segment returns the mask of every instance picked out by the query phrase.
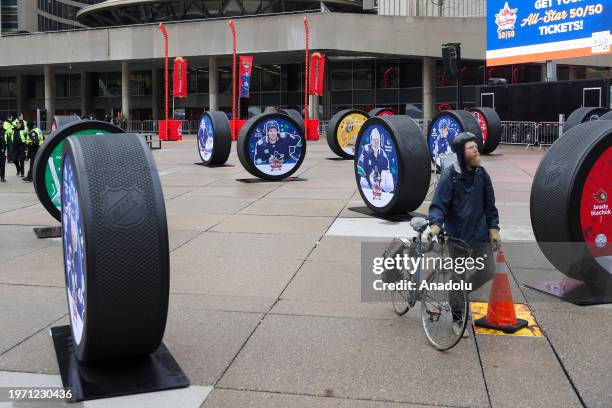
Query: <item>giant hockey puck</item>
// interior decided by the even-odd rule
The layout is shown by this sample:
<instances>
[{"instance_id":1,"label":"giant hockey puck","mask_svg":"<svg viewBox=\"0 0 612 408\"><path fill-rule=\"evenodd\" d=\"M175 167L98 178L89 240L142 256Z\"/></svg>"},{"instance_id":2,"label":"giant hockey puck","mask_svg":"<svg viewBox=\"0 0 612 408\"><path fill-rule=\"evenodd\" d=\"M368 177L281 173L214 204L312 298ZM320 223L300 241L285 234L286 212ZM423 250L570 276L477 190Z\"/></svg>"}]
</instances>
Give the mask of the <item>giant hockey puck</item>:
<instances>
[{"instance_id":1,"label":"giant hockey puck","mask_svg":"<svg viewBox=\"0 0 612 408\"><path fill-rule=\"evenodd\" d=\"M584 108L579 108L572 112L567 119L563 127L564 133L568 131L577 125L583 123L591 121L599 120L605 113L609 112L609 109L602 107L582 107Z\"/></svg>"},{"instance_id":2,"label":"giant hockey puck","mask_svg":"<svg viewBox=\"0 0 612 408\"><path fill-rule=\"evenodd\" d=\"M462 132L470 132L474 134L480 151L482 151L483 146L482 137L482 132L478 121L468 111L452 110L447 110L436 115L430 125L427 138L427 142L432 161L439 167L442 161L449 157L454 155L451 149L451 145L455 137Z\"/></svg>"},{"instance_id":3,"label":"giant hockey puck","mask_svg":"<svg viewBox=\"0 0 612 408\"><path fill-rule=\"evenodd\" d=\"M419 126L408 116L371 117L363 125L356 140L356 154L354 160L354 166L357 185L361 196L366 205L376 214L383 215L405 214L418 208L425 198L430 184L431 164L428 149Z\"/></svg>"},{"instance_id":4,"label":"giant hockey puck","mask_svg":"<svg viewBox=\"0 0 612 408\"><path fill-rule=\"evenodd\" d=\"M257 177L268 180L281 180L289 176L298 170L304 159L306 152L306 141L303 130L297 122L287 115L280 113L263 113L248 120L240 131L237 144L238 157L242 165L248 172Z\"/></svg>"},{"instance_id":5,"label":"giant hockey puck","mask_svg":"<svg viewBox=\"0 0 612 408\"><path fill-rule=\"evenodd\" d=\"M608 121L612 120L612 111L606 113L599 118L599 120L608 120Z\"/></svg>"},{"instance_id":6,"label":"giant hockey puck","mask_svg":"<svg viewBox=\"0 0 612 408\"><path fill-rule=\"evenodd\" d=\"M65 125L68 123L79 121L81 120L78 116L74 115L71 115L67 116L54 116L53 120L51 124L51 130L52 132Z\"/></svg>"},{"instance_id":7,"label":"giant hockey puck","mask_svg":"<svg viewBox=\"0 0 612 408\"><path fill-rule=\"evenodd\" d=\"M333 116L329 122L326 129L327 142L333 152L342 158L351 159L355 156L355 143L360 130L364 122L369 118L368 114L359 110L349 109L340 111Z\"/></svg>"},{"instance_id":8,"label":"giant hockey puck","mask_svg":"<svg viewBox=\"0 0 612 408\"><path fill-rule=\"evenodd\" d=\"M201 118L197 136L198 144L198 150L200 158L205 165L221 165L225 163L229 157L231 149L231 134L229 122L227 116L224 112L216 111L210 111L203 114Z\"/></svg>"},{"instance_id":9,"label":"giant hockey puck","mask_svg":"<svg viewBox=\"0 0 612 408\"><path fill-rule=\"evenodd\" d=\"M391 116L396 115L396 111L390 108L376 108L371 110L368 114L370 117L379 116Z\"/></svg>"},{"instance_id":10,"label":"giant hockey puck","mask_svg":"<svg viewBox=\"0 0 612 408\"><path fill-rule=\"evenodd\" d=\"M155 163L142 137L134 134L70 137L64 142L62 169L62 228L64 259L68 306L75 355L80 361L87 362L137 357L152 353L159 347L165 330L169 292L169 251L167 226L163 194Z\"/></svg>"},{"instance_id":11,"label":"giant hockey puck","mask_svg":"<svg viewBox=\"0 0 612 408\"><path fill-rule=\"evenodd\" d=\"M501 140L501 136L502 130L500 117L494 109L486 107L476 107L469 110L469 111L476 119L481 129L483 142L482 154L487 154L492 153L498 146Z\"/></svg>"},{"instance_id":12,"label":"giant hockey puck","mask_svg":"<svg viewBox=\"0 0 612 408\"><path fill-rule=\"evenodd\" d=\"M530 212L533 231L541 250L551 263L563 273L572 278L584 281L591 285L597 286L606 281L612 272L612 203L609 196L612 192L612 121L595 121L578 125L558 139L549 149L538 167L531 189Z\"/></svg>"},{"instance_id":13,"label":"giant hockey puck","mask_svg":"<svg viewBox=\"0 0 612 408\"><path fill-rule=\"evenodd\" d=\"M301 129L305 128L304 127L304 119L300 113L300 112L294 109L282 109L278 112L288 115L290 117L300 125Z\"/></svg>"},{"instance_id":14,"label":"giant hockey puck","mask_svg":"<svg viewBox=\"0 0 612 408\"><path fill-rule=\"evenodd\" d=\"M80 136L85 135L107 134L116 133L124 133L124 131L118 127L106 122L86 120L84 121L73 121L68 123L57 129L49 136L39 150L35 158L33 173L33 182L36 193L41 203L45 208L55 219L60 220L61 216L61 194L62 164L61 166L63 143L67 137L74 135Z\"/></svg>"}]
</instances>

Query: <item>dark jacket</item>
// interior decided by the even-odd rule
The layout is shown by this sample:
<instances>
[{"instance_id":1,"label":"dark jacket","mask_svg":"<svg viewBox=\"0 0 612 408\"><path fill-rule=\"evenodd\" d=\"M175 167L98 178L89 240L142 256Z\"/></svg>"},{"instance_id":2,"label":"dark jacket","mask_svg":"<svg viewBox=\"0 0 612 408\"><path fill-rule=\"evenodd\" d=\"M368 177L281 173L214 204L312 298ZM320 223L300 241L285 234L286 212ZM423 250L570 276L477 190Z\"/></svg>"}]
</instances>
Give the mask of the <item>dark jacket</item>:
<instances>
[{"instance_id":1,"label":"dark jacket","mask_svg":"<svg viewBox=\"0 0 612 408\"><path fill-rule=\"evenodd\" d=\"M479 166L468 172L464 162L463 154L457 154L458 160L455 165L447 167L442 173L433 199L429 209L429 217L430 223L440 226L452 237L468 242L489 242L489 237L488 229L499 228L499 217L495 202L494 191L490 177L484 168Z\"/></svg>"}]
</instances>

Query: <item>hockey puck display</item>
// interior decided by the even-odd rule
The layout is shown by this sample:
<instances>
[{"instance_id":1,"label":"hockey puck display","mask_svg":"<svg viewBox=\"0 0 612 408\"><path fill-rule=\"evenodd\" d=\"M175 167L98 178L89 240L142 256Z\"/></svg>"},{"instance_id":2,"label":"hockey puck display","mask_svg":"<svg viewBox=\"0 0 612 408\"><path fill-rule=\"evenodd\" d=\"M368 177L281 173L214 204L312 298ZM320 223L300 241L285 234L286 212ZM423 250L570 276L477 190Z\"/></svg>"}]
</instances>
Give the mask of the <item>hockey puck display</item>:
<instances>
[{"instance_id":1,"label":"hockey puck display","mask_svg":"<svg viewBox=\"0 0 612 408\"><path fill-rule=\"evenodd\" d=\"M78 116L74 115L70 115L68 116L54 116L53 120L51 124L51 130L52 132L68 123L79 121L81 120Z\"/></svg>"},{"instance_id":2,"label":"hockey puck display","mask_svg":"<svg viewBox=\"0 0 612 408\"><path fill-rule=\"evenodd\" d=\"M169 256L168 235L164 201L160 180L154 160L142 137L135 134L119 134L67 138L63 146L62 181L62 236L68 308L75 356L81 362L92 362L144 356L155 351L161 343L166 325L169 291Z\"/></svg>"},{"instance_id":3,"label":"hockey puck display","mask_svg":"<svg viewBox=\"0 0 612 408\"><path fill-rule=\"evenodd\" d=\"M501 136L502 130L500 117L494 109L486 107L476 107L469 110L469 111L476 119L481 129L483 144L482 153L487 154L492 153L498 146L501 140Z\"/></svg>"},{"instance_id":4,"label":"hockey puck display","mask_svg":"<svg viewBox=\"0 0 612 408\"><path fill-rule=\"evenodd\" d=\"M570 130L577 125L583 123L591 121L599 120L601 116L609 112L609 109L602 107L582 107L584 108L579 108L572 112L567 119L563 127L563 131L566 132Z\"/></svg>"},{"instance_id":5,"label":"hockey puck display","mask_svg":"<svg viewBox=\"0 0 612 408\"><path fill-rule=\"evenodd\" d=\"M340 111L333 116L329 122L326 129L327 141L329 146L334 153L343 158L352 159L355 155L355 143L360 130L364 122L369 118L368 114L359 110L350 109Z\"/></svg>"},{"instance_id":6,"label":"hockey puck display","mask_svg":"<svg viewBox=\"0 0 612 408\"><path fill-rule=\"evenodd\" d=\"M609 196L612 190L612 121L593 121L576 126L553 144L542 160L535 175L531 191L530 208L531 221L535 237L543 253L552 264L567 276L595 285L601 284L607 280L612 272L612 245L610 241L612 234L612 203Z\"/></svg>"},{"instance_id":7,"label":"hockey puck display","mask_svg":"<svg viewBox=\"0 0 612 408\"><path fill-rule=\"evenodd\" d=\"M299 124L302 129L304 128L304 119L300 113L300 112L294 109L283 109L279 111L279 112L284 114L290 117Z\"/></svg>"},{"instance_id":8,"label":"hockey puck display","mask_svg":"<svg viewBox=\"0 0 612 408\"><path fill-rule=\"evenodd\" d=\"M47 138L39 150L35 158L33 172L33 182L35 191L41 203L50 214L57 220L61 220L61 191L62 169L62 153L64 140L70 136L83 136L101 134L124 133L122 129L109 123L98 121L86 120L84 121L73 121L66 124L57 129Z\"/></svg>"},{"instance_id":9,"label":"hockey puck display","mask_svg":"<svg viewBox=\"0 0 612 408\"><path fill-rule=\"evenodd\" d=\"M369 119L363 125L359 133L356 143L356 154L354 160L354 169L358 189L363 200L366 204L375 214L384 215L406 214L416 209L421 205L427 193L431 177L429 152L419 126L409 116L398 116L374 117Z\"/></svg>"},{"instance_id":10,"label":"hockey puck display","mask_svg":"<svg viewBox=\"0 0 612 408\"><path fill-rule=\"evenodd\" d=\"M608 120L608 121L612 120L612 111L606 113L599 118L599 120Z\"/></svg>"},{"instance_id":11,"label":"hockey puck display","mask_svg":"<svg viewBox=\"0 0 612 408\"><path fill-rule=\"evenodd\" d=\"M241 163L248 172L257 177L267 180L281 180L289 176L298 170L304 159L306 152L306 140L303 130L297 122L287 115L280 113L264 113L249 119L239 133L237 145L238 156Z\"/></svg>"},{"instance_id":12,"label":"hockey puck display","mask_svg":"<svg viewBox=\"0 0 612 408\"><path fill-rule=\"evenodd\" d=\"M225 163L229 157L231 149L231 134L229 122L227 116L224 112L216 111L212 111L203 113L201 118L197 136L198 144L198 150L200 158L205 165L221 165Z\"/></svg>"},{"instance_id":13,"label":"hockey puck display","mask_svg":"<svg viewBox=\"0 0 612 408\"><path fill-rule=\"evenodd\" d=\"M390 108L376 108L374 109L373 109L368 113L370 117L379 116L391 116L396 115L396 111Z\"/></svg>"},{"instance_id":14,"label":"hockey puck display","mask_svg":"<svg viewBox=\"0 0 612 408\"><path fill-rule=\"evenodd\" d=\"M441 112L435 116L430 125L427 139L431 160L439 167L443 161L455 155L451 149L452 142L457 135L463 132L469 132L474 133L480 152L483 148L482 133L481 128L476 118L466 111L450 110Z\"/></svg>"}]
</instances>

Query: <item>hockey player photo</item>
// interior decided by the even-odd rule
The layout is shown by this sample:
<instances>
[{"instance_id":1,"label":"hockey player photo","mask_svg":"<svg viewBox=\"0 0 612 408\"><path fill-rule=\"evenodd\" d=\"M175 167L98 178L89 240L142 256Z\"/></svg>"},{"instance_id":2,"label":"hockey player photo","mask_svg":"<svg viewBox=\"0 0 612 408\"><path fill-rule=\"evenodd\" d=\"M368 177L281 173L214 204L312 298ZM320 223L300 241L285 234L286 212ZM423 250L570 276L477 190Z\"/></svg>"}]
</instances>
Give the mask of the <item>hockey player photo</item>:
<instances>
[{"instance_id":1,"label":"hockey player photo","mask_svg":"<svg viewBox=\"0 0 612 408\"><path fill-rule=\"evenodd\" d=\"M439 120L437 127L434 125L431 136L430 143L430 149L435 162L437 165L442 167L444 161L453 161L455 156L451 149L451 144L458 133L453 127L449 126L449 121L444 118Z\"/></svg>"},{"instance_id":2,"label":"hockey player photo","mask_svg":"<svg viewBox=\"0 0 612 408\"><path fill-rule=\"evenodd\" d=\"M385 143L384 137L376 126L370 133L370 144L360 144L359 155L357 170L360 180L360 186L363 193L369 202L377 206L383 207L391 201L395 188L395 183L393 175L391 171L392 163L389 157L389 154L395 155L393 147L390 143Z\"/></svg>"},{"instance_id":3,"label":"hockey player photo","mask_svg":"<svg viewBox=\"0 0 612 408\"><path fill-rule=\"evenodd\" d=\"M283 132L277 120L269 120L263 124L263 128L264 132L263 136L259 137L255 145L253 160L257 168L261 171L267 174L273 175L285 173L293 168L299 160L301 152L301 141L300 136L296 133L292 133L290 125L285 127ZM257 131L254 136L257 137Z\"/></svg>"},{"instance_id":4,"label":"hockey player photo","mask_svg":"<svg viewBox=\"0 0 612 408\"><path fill-rule=\"evenodd\" d=\"M206 116L201 119L198 135L198 143L201 156L206 161L210 160L213 151L214 141L211 123L209 118Z\"/></svg>"}]
</instances>

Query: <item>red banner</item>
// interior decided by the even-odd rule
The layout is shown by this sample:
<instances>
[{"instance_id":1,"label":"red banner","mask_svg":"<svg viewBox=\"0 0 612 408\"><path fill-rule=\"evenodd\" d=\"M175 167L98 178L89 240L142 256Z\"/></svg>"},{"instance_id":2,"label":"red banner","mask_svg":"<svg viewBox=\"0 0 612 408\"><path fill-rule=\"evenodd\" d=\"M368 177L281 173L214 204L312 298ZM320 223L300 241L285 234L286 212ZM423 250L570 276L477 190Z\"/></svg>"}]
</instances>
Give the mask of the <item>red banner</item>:
<instances>
[{"instance_id":1,"label":"red banner","mask_svg":"<svg viewBox=\"0 0 612 408\"><path fill-rule=\"evenodd\" d=\"M181 57L177 57L174 61L173 82L173 94L175 98L187 98L187 60Z\"/></svg>"},{"instance_id":2,"label":"red banner","mask_svg":"<svg viewBox=\"0 0 612 408\"><path fill-rule=\"evenodd\" d=\"M324 74L325 58L324 54L317 53L313 53L311 56L309 72L310 83L309 86L309 93L313 95L318 95L322 96L324 87Z\"/></svg>"},{"instance_id":3,"label":"red banner","mask_svg":"<svg viewBox=\"0 0 612 408\"><path fill-rule=\"evenodd\" d=\"M250 94L250 82L252 70L253 60L253 56L240 56L239 66L240 74L239 72L240 82L240 98L249 98Z\"/></svg>"}]
</instances>

